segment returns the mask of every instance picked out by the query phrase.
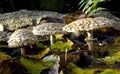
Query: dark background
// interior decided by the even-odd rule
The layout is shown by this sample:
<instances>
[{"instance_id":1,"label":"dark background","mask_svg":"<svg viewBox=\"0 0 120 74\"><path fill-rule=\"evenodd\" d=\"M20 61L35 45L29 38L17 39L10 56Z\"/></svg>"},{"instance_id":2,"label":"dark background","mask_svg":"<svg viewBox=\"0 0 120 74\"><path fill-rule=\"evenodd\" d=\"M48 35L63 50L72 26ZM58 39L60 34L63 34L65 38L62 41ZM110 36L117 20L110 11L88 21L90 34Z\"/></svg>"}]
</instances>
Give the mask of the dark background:
<instances>
[{"instance_id":1,"label":"dark background","mask_svg":"<svg viewBox=\"0 0 120 74\"><path fill-rule=\"evenodd\" d=\"M79 0L0 0L0 12L3 13L10 12L22 9L35 10L43 10L56 11L61 13L65 13L77 11L78 10L78 6ZM119 17L120 17L120 4L119 0L111 0L111 1L104 3L103 3L99 5L106 8L115 15ZM58 5L57 3L56 1L58 1ZM52 6L51 7L51 8L48 7Z\"/></svg>"}]
</instances>

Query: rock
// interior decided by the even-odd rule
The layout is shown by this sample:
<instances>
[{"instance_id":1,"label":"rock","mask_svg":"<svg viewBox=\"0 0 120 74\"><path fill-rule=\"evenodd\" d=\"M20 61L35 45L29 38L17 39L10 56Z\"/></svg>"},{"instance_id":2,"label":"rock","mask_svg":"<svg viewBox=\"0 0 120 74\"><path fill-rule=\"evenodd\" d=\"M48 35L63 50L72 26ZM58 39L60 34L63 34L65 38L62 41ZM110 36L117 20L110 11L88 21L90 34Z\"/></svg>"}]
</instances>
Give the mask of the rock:
<instances>
[{"instance_id":1,"label":"rock","mask_svg":"<svg viewBox=\"0 0 120 74\"><path fill-rule=\"evenodd\" d=\"M5 42L8 41L9 38L12 33L13 32L2 31L4 32L0 32L0 45L1 43L1 42Z\"/></svg>"},{"instance_id":2,"label":"rock","mask_svg":"<svg viewBox=\"0 0 120 74\"><path fill-rule=\"evenodd\" d=\"M13 31L18 29L27 27L36 25L40 22L39 19L41 19L43 17L48 17L46 16L51 17L62 18L63 16L64 15L56 12L44 11L34 11L24 10L20 10L18 11L9 13L5 13L1 15L0 16L0 24L4 26L2 27L4 27L6 31Z\"/></svg>"},{"instance_id":3,"label":"rock","mask_svg":"<svg viewBox=\"0 0 120 74\"><path fill-rule=\"evenodd\" d=\"M117 30L120 30L120 19L119 18L115 16L111 13L108 11L99 11L94 14L92 15L95 17L99 17L100 16L108 18L113 20L117 22L118 23L114 25L116 26L112 27Z\"/></svg>"},{"instance_id":4,"label":"rock","mask_svg":"<svg viewBox=\"0 0 120 74\"><path fill-rule=\"evenodd\" d=\"M40 24L45 23L64 23L64 20L58 18L50 17L44 17L40 19Z\"/></svg>"}]
</instances>

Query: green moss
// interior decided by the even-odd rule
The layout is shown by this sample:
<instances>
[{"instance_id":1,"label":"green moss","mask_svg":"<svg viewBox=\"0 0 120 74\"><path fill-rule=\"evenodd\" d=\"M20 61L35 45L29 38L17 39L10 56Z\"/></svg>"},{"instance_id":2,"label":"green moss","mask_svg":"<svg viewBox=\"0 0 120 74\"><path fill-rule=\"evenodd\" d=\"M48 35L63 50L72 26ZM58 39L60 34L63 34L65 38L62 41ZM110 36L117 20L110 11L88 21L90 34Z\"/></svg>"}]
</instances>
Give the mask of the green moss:
<instances>
[{"instance_id":1,"label":"green moss","mask_svg":"<svg viewBox=\"0 0 120 74\"><path fill-rule=\"evenodd\" d=\"M59 41L55 43L51 46L52 51L59 52L60 51L61 52L65 52L65 49L68 49L68 51L72 50L72 48L70 44L70 42L66 43L62 42L63 41Z\"/></svg>"},{"instance_id":2,"label":"green moss","mask_svg":"<svg viewBox=\"0 0 120 74\"><path fill-rule=\"evenodd\" d=\"M30 74L40 74L41 71L45 69L50 68L50 66L53 64L49 62L35 61L29 59L23 58L21 58L20 61L27 69Z\"/></svg>"},{"instance_id":3,"label":"green moss","mask_svg":"<svg viewBox=\"0 0 120 74\"><path fill-rule=\"evenodd\" d=\"M116 37L118 38L115 38L114 42L112 42L114 43L108 46L109 54L111 56L119 57L119 54L116 53L119 53L120 49L120 37ZM116 56L116 54L117 54L117 55Z\"/></svg>"},{"instance_id":4,"label":"green moss","mask_svg":"<svg viewBox=\"0 0 120 74\"><path fill-rule=\"evenodd\" d=\"M109 45L108 50L110 51L108 51L110 56L112 56L116 53L120 51L120 45L116 45L112 44L114 45Z\"/></svg>"},{"instance_id":5,"label":"green moss","mask_svg":"<svg viewBox=\"0 0 120 74\"><path fill-rule=\"evenodd\" d=\"M120 74L120 71L116 69L103 69L99 68L87 69L82 69L77 66L76 65L72 63L67 63L69 64L65 67L68 68L65 70L67 70L69 74Z\"/></svg>"},{"instance_id":6,"label":"green moss","mask_svg":"<svg viewBox=\"0 0 120 74\"><path fill-rule=\"evenodd\" d=\"M42 49L48 48L47 47L47 46L39 42L37 42L36 45L38 47Z\"/></svg>"},{"instance_id":7,"label":"green moss","mask_svg":"<svg viewBox=\"0 0 120 74\"><path fill-rule=\"evenodd\" d=\"M94 54L96 58L100 57L104 57L104 53L108 51L108 45L101 46L98 45L94 46L94 52L99 52L101 54L95 53Z\"/></svg>"},{"instance_id":8,"label":"green moss","mask_svg":"<svg viewBox=\"0 0 120 74\"><path fill-rule=\"evenodd\" d=\"M84 72L84 74L94 74L94 71L97 69L85 69Z\"/></svg>"},{"instance_id":9,"label":"green moss","mask_svg":"<svg viewBox=\"0 0 120 74\"><path fill-rule=\"evenodd\" d=\"M120 74L120 71L111 69L105 69L104 71L99 74Z\"/></svg>"},{"instance_id":10,"label":"green moss","mask_svg":"<svg viewBox=\"0 0 120 74\"><path fill-rule=\"evenodd\" d=\"M0 52L0 63L4 62L3 61L12 59L10 56L4 53Z\"/></svg>"},{"instance_id":11,"label":"green moss","mask_svg":"<svg viewBox=\"0 0 120 74\"><path fill-rule=\"evenodd\" d=\"M73 68L72 70L73 74L84 74L84 70L83 70L80 68Z\"/></svg>"},{"instance_id":12,"label":"green moss","mask_svg":"<svg viewBox=\"0 0 120 74\"><path fill-rule=\"evenodd\" d=\"M118 38L115 38L114 43L116 45L120 45L120 37L116 37Z\"/></svg>"},{"instance_id":13,"label":"green moss","mask_svg":"<svg viewBox=\"0 0 120 74\"><path fill-rule=\"evenodd\" d=\"M106 64L115 64L115 62L120 62L120 59L114 56L106 56L108 57L97 59L100 61Z\"/></svg>"},{"instance_id":14,"label":"green moss","mask_svg":"<svg viewBox=\"0 0 120 74\"><path fill-rule=\"evenodd\" d=\"M120 58L119 60L120 56L120 46L119 45L115 45L114 43L111 45L107 46L107 47L109 54L108 56L105 56L105 58L99 58L98 60L106 64L115 64L115 62L120 62Z\"/></svg>"},{"instance_id":15,"label":"green moss","mask_svg":"<svg viewBox=\"0 0 120 74\"><path fill-rule=\"evenodd\" d=\"M34 59L39 60L47 54L50 50L50 48L46 48L46 49L41 51L41 52L36 55L26 55L25 57L32 59Z\"/></svg>"},{"instance_id":16,"label":"green moss","mask_svg":"<svg viewBox=\"0 0 120 74\"><path fill-rule=\"evenodd\" d=\"M74 74L94 74L95 69L82 69L80 68L76 65L72 63L68 63L66 67L68 71L71 71L67 73Z\"/></svg>"},{"instance_id":17,"label":"green moss","mask_svg":"<svg viewBox=\"0 0 120 74\"><path fill-rule=\"evenodd\" d=\"M95 73L96 70L100 70L98 69L85 69L77 68L73 68L72 71L74 71L70 74L120 74L120 71L118 70L110 69L106 69L102 70L101 68L101 72L97 73Z\"/></svg>"},{"instance_id":18,"label":"green moss","mask_svg":"<svg viewBox=\"0 0 120 74\"><path fill-rule=\"evenodd\" d=\"M119 60L120 56L120 46L115 44L114 42L113 44L108 46L107 48L109 53L109 56L107 56L104 58L103 58L98 59L106 64L115 64L115 62L120 62L120 58Z\"/></svg>"}]
</instances>

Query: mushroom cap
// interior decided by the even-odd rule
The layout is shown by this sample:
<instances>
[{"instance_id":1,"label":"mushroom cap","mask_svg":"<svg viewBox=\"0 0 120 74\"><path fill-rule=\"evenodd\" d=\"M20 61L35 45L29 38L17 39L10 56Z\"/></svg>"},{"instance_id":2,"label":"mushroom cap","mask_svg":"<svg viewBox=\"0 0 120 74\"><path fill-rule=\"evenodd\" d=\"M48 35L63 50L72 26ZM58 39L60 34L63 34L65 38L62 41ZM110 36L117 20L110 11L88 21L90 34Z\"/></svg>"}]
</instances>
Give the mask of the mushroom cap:
<instances>
[{"instance_id":1,"label":"mushroom cap","mask_svg":"<svg viewBox=\"0 0 120 74\"><path fill-rule=\"evenodd\" d=\"M83 31L87 31L99 29L104 28L111 27L115 26L113 25L117 23L111 19L110 19L103 17L97 17L93 18L89 17L87 18L85 18L79 19L63 27L63 31L70 32Z\"/></svg>"},{"instance_id":2,"label":"mushroom cap","mask_svg":"<svg viewBox=\"0 0 120 74\"><path fill-rule=\"evenodd\" d=\"M8 46L12 48L23 47L23 46L35 44L38 39L37 38L32 32L32 30L28 29L19 29L14 32L12 34L7 42L8 42Z\"/></svg>"},{"instance_id":3,"label":"mushroom cap","mask_svg":"<svg viewBox=\"0 0 120 74\"><path fill-rule=\"evenodd\" d=\"M43 24L33 27L33 31L32 31L34 35L46 35L59 34L64 34L65 33L62 29L63 25L64 26L66 25L59 23L43 23Z\"/></svg>"}]
</instances>

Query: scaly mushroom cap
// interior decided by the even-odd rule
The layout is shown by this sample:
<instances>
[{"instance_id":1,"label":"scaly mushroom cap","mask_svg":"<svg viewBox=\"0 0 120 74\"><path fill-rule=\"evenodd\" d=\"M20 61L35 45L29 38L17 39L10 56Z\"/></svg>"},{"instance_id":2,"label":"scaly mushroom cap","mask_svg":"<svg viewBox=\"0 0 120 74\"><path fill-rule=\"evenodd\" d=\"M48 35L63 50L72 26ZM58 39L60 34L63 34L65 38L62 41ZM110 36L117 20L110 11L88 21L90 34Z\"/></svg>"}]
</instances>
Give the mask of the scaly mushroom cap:
<instances>
[{"instance_id":1,"label":"scaly mushroom cap","mask_svg":"<svg viewBox=\"0 0 120 74\"><path fill-rule=\"evenodd\" d=\"M8 42L8 46L12 48L23 47L23 46L35 44L38 39L37 38L32 32L32 30L28 29L19 29L14 32L12 34L7 42Z\"/></svg>"},{"instance_id":2,"label":"scaly mushroom cap","mask_svg":"<svg viewBox=\"0 0 120 74\"><path fill-rule=\"evenodd\" d=\"M83 31L88 31L98 29L110 27L111 27L115 26L113 25L117 23L111 19L110 19L103 17L96 17L94 18L85 18L79 19L63 27L63 31L70 32Z\"/></svg>"},{"instance_id":3,"label":"scaly mushroom cap","mask_svg":"<svg viewBox=\"0 0 120 74\"><path fill-rule=\"evenodd\" d=\"M32 31L34 35L46 35L59 34L64 34L66 32L62 31L62 27L66 25L59 23L43 23L43 24L33 27L33 31Z\"/></svg>"}]
</instances>

